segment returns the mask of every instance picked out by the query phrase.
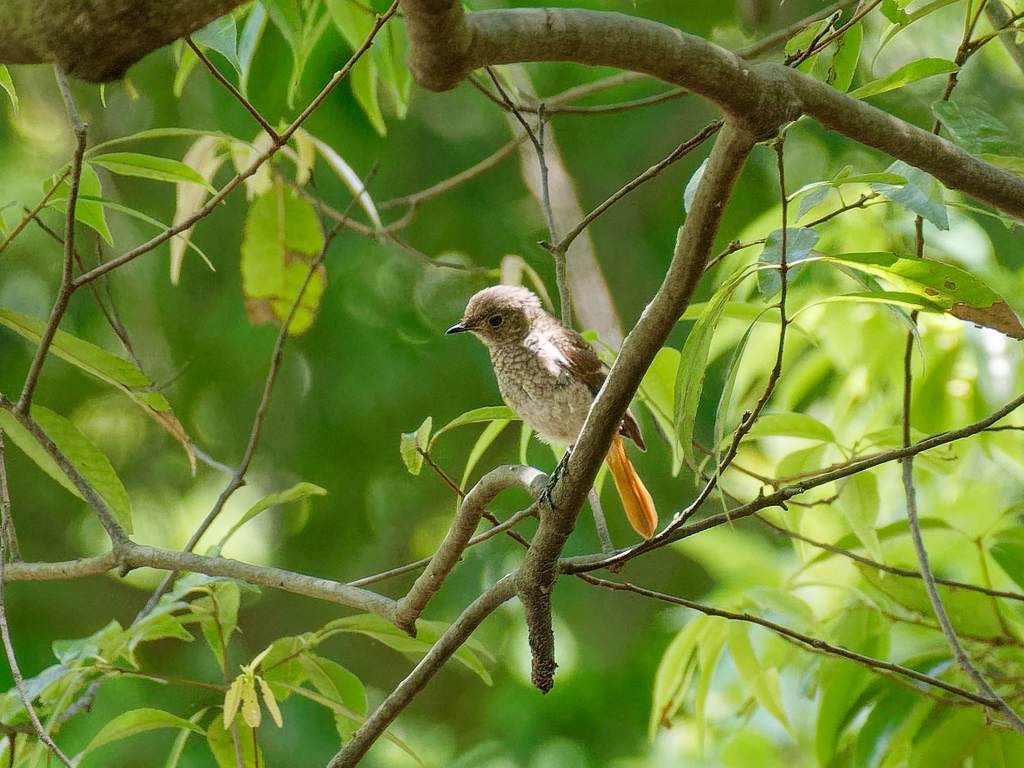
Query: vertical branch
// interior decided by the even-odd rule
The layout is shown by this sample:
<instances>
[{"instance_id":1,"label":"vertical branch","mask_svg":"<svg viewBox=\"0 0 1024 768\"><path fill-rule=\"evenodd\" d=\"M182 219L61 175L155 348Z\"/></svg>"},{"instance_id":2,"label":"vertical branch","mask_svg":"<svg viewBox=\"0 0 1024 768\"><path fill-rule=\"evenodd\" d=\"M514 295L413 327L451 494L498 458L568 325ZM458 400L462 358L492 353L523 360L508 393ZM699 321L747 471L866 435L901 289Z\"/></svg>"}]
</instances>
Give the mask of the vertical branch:
<instances>
[{"instance_id":1,"label":"vertical branch","mask_svg":"<svg viewBox=\"0 0 1024 768\"><path fill-rule=\"evenodd\" d=\"M0 534L3 538L4 546L3 557L4 561L18 562L22 560L12 516L4 454L3 432L0 428Z\"/></svg>"},{"instance_id":2,"label":"vertical branch","mask_svg":"<svg viewBox=\"0 0 1024 768\"><path fill-rule=\"evenodd\" d=\"M57 746L44 728L33 706L17 661L9 630L6 613L5 594L5 569L8 553L7 526L0 526L0 633L16 688L37 736L58 759L68 768L72 768L71 762ZM9 497L3 451L2 431L0 433L0 496L4 501L5 511L9 505ZM14 754L13 735L9 753Z\"/></svg>"},{"instance_id":3,"label":"vertical branch","mask_svg":"<svg viewBox=\"0 0 1024 768\"><path fill-rule=\"evenodd\" d=\"M66 208L64 248L64 260L61 284L53 309L27 376L16 408L27 415L48 352L75 288L73 271L74 257L75 216L81 177L81 172L87 140L87 127L78 114L66 76L59 66L55 66L56 78L77 142L72 164L71 178Z\"/></svg>"}]
</instances>

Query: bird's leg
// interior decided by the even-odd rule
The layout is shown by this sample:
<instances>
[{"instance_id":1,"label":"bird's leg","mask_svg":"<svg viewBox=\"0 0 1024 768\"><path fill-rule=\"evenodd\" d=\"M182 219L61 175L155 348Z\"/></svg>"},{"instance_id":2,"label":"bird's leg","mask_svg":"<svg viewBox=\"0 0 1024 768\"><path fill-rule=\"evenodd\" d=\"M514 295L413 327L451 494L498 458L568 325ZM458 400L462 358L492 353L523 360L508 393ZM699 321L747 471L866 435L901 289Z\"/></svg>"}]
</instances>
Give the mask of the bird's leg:
<instances>
[{"instance_id":1,"label":"bird's leg","mask_svg":"<svg viewBox=\"0 0 1024 768\"><path fill-rule=\"evenodd\" d=\"M540 501L547 505L550 509L554 509L554 505L551 498L551 491L568 469L568 463L571 456L573 448L569 446L550 475L548 483L541 493Z\"/></svg>"},{"instance_id":2,"label":"bird's leg","mask_svg":"<svg viewBox=\"0 0 1024 768\"><path fill-rule=\"evenodd\" d=\"M612 543L598 493L594 487L591 487L588 496L594 518L595 524L601 543L602 551L605 556L610 556L615 553L615 549Z\"/></svg>"}]
</instances>

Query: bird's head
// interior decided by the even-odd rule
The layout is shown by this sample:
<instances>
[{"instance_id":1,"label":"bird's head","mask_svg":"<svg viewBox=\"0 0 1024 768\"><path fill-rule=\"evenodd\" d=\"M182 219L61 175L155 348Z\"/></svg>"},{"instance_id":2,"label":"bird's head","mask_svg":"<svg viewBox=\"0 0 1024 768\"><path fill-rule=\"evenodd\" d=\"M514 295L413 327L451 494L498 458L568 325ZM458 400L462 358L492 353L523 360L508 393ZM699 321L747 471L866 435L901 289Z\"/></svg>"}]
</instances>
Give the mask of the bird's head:
<instances>
[{"instance_id":1,"label":"bird's head","mask_svg":"<svg viewBox=\"0 0 1024 768\"><path fill-rule=\"evenodd\" d=\"M521 286L498 285L481 290L470 299L461 321L448 329L446 333L471 332L489 346L522 341L528 333L531 321L544 313L540 300L534 293Z\"/></svg>"}]
</instances>

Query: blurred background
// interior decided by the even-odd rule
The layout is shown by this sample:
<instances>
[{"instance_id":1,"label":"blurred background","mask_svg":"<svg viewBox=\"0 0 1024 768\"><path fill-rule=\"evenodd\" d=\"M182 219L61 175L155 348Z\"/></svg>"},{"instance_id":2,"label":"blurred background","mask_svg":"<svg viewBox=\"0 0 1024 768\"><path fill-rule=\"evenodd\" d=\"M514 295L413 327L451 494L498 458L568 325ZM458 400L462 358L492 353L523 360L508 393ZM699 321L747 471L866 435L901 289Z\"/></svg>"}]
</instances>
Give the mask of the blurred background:
<instances>
[{"instance_id":1,"label":"blurred background","mask_svg":"<svg viewBox=\"0 0 1024 768\"><path fill-rule=\"evenodd\" d=\"M400 238L427 256L493 271L480 273L430 267L397 246L344 231L326 259L326 291L314 327L290 341L246 487L237 492L199 551L212 544L261 496L308 480L329 494L278 508L242 529L224 555L343 581L382 571L431 554L455 513L455 495L432 470L410 476L398 453L399 437L433 416L435 428L473 408L501 404L485 349L472 338L444 336L474 292L496 281L504 257L521 256L554 293L554 267L538 241L549 239L541 209L525 184L519 154L422 206ZM663 729L650 741L652 679L663 652L688 615L678 610L563 578L554 595L559 666L554 690L545 697L528 684L529 655L519 605L513 601L484 623L475 636L492 654L490 687L460 666L443 671L400 719L394 731L430 764L467 766L750 765L755 752L700 751L690 729ZM108 289L149 376L159 383L196 447L232 468L242 459L279 328L249 323L238 268L246 201L240 189L192 232L216 270L187 252L177 286L170 282L166 245L112 274ZM368 191L377 203L422 190L483 160L511 138L506 115L467 82L443 95L412 88L405 120L383 99L386 135L378 134L343 82L304 124L310 133L333 147L361 177L380 162ZM51 355L35 400L70 419L105 452L131 495L136 542L180 549L229 479L202 461L194 478L182 447L124 398ZM258 128L243 108L199 65L176 98L173 87L181 50L173 46L145 58L122 84L72 87L93 145L150 128L187 126L252 140ZM586 211L719 115L697 98L684 98L615 115L556 115L548 129ZM660 285L683 214L682 189L708 152L709 143L615 205L588 229L625 331ZM30 677L53 663L52 641L87 636L113 619L129 625L163 574L137 571L124 581L113 576L7 586L9 619L22 670ZM14 67L20 111L0 97L0 201L8 226L39 200L49 177L71 158L72 137L50 67ZM9 443L6 454L13 512L25 560L68 560L105 550L105 535L89 511ZM730 541L671 547L629 564L627 581L699 600L759 565L793 558L789 543L740 525ZM580 6L642 15L738 49L819 9L814 0L626 3L594 0ZM268 23L249 78L249 99L273 126L293 118L349 56L349 47L331 26L305 66L294 108L286 100L292 53L278 29ZM32 225L0 258L0 305L44 320L52 308L61 268L61 247ZM959 214L943 247L1020 309L1021 236L994 219ZM246 663L276 638L315 630L348 610L287 593L245 591L233 662ZM74 754L115 713L143 704L190 712L217 701L206 692L124 678L104 685L91 712L64 725L59 739ZM787 172L790 191L854 164L857 172L882 171L891 161L804 121L790 129ZM725 217L719 244L761 236L779 226L775 152L758 147L745 169ZM339 744L327 711L293 697L285 708L286 730L262 729L268 765L324 765ZM500 537L470 551L428 610L428 618L451 621L480 590L517 566L522 550L511 540ZM999 46L990 46L962 74L960 87L1013 128L1023 126L1020 75ZM373 707L412 668L407 658L364 637L334 637L320 650L363 680ZM650 450L633 459L666 520L696 495L692 473L671 474L671 452L654 430L649 413L638 410ZM960 40L962 9L860 61L862 81L926 54L951 58ZM167 640L143 646L139 658L158 674L220 682L216 661L202 642ZM174 186L100 173L104 195L169 224L174 216ZM926 128L944 78L935 78L875 99L877 105ZM80 291L61 328L121 355L120 345L91 296ZM158 231L126 217L108 215L116 250L82 227L78 244L86 259L112 258ZM90 758L111 766L162 764L173 736L159 731ZM910 243L913 220L882 213L833 231L828 237ZM615 73L572 65L526 65L537 94L550 95ZM0 328L0 392L18 394L35 347ZM438 441L432 458L457 482L481 426L454 429ZM815 759L773 724L759 721L766 764L811 765ZM968 375L970 413L1012 392L1020 355L1001 349L1009 371L982 393ZM519 430L511 426L490 446L473 473L518 460ZM841 391L844 373L838 365L824 366L790 407ZM352 196L321 163L313 172L312 191L340 211ZM582 104L630 101L665 89L649 79L598 94ZM604 495L613 540L619 547L635 540L612 492ZM181 159L193 138L142 141L131 149ZM586 510L566 554L595 552L601 546ZM957 349L985 370L984 342L949 331ZM380 743L366 765L413 764L396 746ZM851 310L830 322L870 335L874 316ZM529 503L525 494L505 493L490 508L502 519ZM706 387L721 390L729 341L721 341ZM702 406L697 432L711 442L717 395ZM198 739L187 746L182 765L214 764ZM946 403L921 429L942 428L963 412ZM545 471L555 466L550 450L533 440L528 458ZM375 587L397 598L412 582L404 576ZM681 348L689 324L681 324L668 344ZM43 219L60 231L63 217L49 209ZM506 3L475 0L473 9L507 7ZM714 277L701 286L700 302L716 287ZM897 360L877 365L896 377ZM0 685L12 684L4 665Z\"/></svg>"}]
</instances>

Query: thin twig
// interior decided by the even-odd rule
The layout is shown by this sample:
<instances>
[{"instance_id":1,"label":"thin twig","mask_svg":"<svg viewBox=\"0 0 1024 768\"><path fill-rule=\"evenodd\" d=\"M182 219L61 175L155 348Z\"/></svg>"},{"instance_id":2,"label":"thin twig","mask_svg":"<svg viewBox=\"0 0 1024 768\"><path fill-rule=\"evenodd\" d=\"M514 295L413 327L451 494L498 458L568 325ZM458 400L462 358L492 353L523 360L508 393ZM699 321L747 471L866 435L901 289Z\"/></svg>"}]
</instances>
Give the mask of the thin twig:
<instances>
[{"instance_id":1,"label":"thin twig","mask_svg":"<svg viewBox=\"0 0 1024 768\"><path fill-rule=\"evenodd\" d=\"M71 178L66 206L64 262L61 283L56 300L25 381L17 406L20 412L28 414L34 392L51 345L75 288L73 271L74 255L75 220L83 160L87 142L87 129L77 111L66 76L59 66L55 65L56 79L77 141L72 166Z\"/></svg>"},{"instance_id":2,"label":"thin twig","mask_svg":"<svg viewBox=\"0 0 1024 768\"><path fill-rule=\"evenodd\" d=\"M745 59L756 58L775 49L789 40L812 24L830 17L838 11L845 10L858 4L861 0L843 0L817 12L797 22L789 27L774 33L763 39L749 46L735 51L737 55Z\"/></svg>"},{"instance_id":3,"label":"thin twig","mask_svg":"<svg viewBox=\"0 0 1024 768\"><path fill-rule=\"evenodd\" d=\"M711 123L692 138L679 146L663 160L651 167L618 190L592 211L572 230L560 241L548 250L557 250L565 253L574 240L599 216L625 195L632 191L645 182L660 174L663 170L683 157L712 136L720 129L723 123L719 120Z\"/></svg>"},{"instance_id":4,"label":"thin twig","mask_svg":"<svg viewBox=\"0 0 1024 768\"><path fill-rule=\"evenodd\" d=\"M5 543L4 556L5 561L14 562L21 562L22 560L11 509L4 453L3 430L0 428L0 526Z\"/></svg>"},{"instance_id":5,"label":"thin twig","mask_svg":"<svg viewBox=\"0 0 1024 768\"><path fill-rule=\"evenodd\" d=\"M0 631L11 673L20 698L29 717L35 733L53 754L68 768L72 768L72 763L56 745L41 723L32 703L32 698L29 694L19 667L10 635L6 612L5 587L5 569L8 553L7 549L8 545L5 526L0 526ZM0 474L0 493L4 499L9 499L5 468ZM4 468L4 462L2 432L0 432L0 468ZM13 743L10 747L13 753Z\"/></svg>"},{"instance_id":6,"label":"thin twig","mask_svg":"<svg viewBox=\"0 0 1024 768\"><path fill-rule=\"evenodd\" d=\"M870 568L902 577L921 579L923 575L917 571L887 565L839 547L812 539L804 535L776 524L760 513L755 513L753 516L780 535L802 542L811 546L849 559ZM999 590L969 583L935 577L935 582L944 586L976 592L992 597L1024 602L1024 594Z\"/></svg>"},{"instance_id":7,"label":"thin twig","mask_svg":"<svg viewBox=\"0 0 1024 768\"><path fill-rule=\"evenodd\" d=\"M190 216L173 226L168 228L147 242L95 268L75 281L76 288L139 257L153 250L172 237L192 227L195 223L209 215L226 197L246 179L255 174L261 166L279 151L312 113L328 96L369 48L378 32L397 11L399 2L395 0L388 10L378 17L364 42L352 55L343 68L335 73L321 91L278 138L244 170L231 179L221 190Z\"/></svg>"},{"instance_id":8,"label":"thin twig","mask_svg":"<svg viewBox=\"0 0 1024 768\"><path fill-rule=\"evenodd\" d=\"M677 514L665 529L669 530L680 527L688 520L711 494L717 485L722 474L729 466L738 453L740 443L753 427L774 391L776 385L781 377L785 346L786 332L789 322L786 306L788 291L787 239L788 219L788 200L786 191L783 148L784 135L775 140L774 145L777 154L781 207L781 247L779 271L781 286L778 306L780 313L780 330L775 363L761 396L752 410L746 412L740 421L726 454L718 463L715 474L709 479L693 504L685 511Z\"/></svg>"},{"instance_id":9,"label":"thin twig","mask_svg":"<svg viewBox=\"0 0 1024 768\"><path fill-rule=\"evenodd\" d=\"M779 624L753 615L717 609L697 602L649 590L627 583L619 583L583 574L579 574L583 580L594 585L618 591L624 591L691 609L707 615L732 621L739 621L755 624L821 652L854 661L869 668L883 670L910 678L934 687L939 688L970 701L990 707L992 702L966 689L895 663L883 661L833 645L823 640L801 633Z\"/></svg>"},{"instance_id":10,"label":"thin twig","mask_svg":"<svg viewBox=\"0 0 1024 768\"><path fill-rule=\"evenodd\" d=\"M0 245L0 253L2 253L15 238L39 212L48 202L73 169L69 165L55 181L52 187L43 197L36 207L26 214L22 220L10 233L7 237Z\"/></svg>"},{"instance_id":11,"label":"thin twig","mask_svg":"<svg viewBox=\"0 0 1024 768\"><path fill-rule=\"evenodd\" d=\"M223 76L210 60L200 49L189 36L185 38L186 42L195 54L213 75L246 109L274 141L278 141L280 137L270 124L234 85Z\"/></svg>"}]
</instances>

